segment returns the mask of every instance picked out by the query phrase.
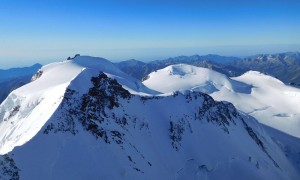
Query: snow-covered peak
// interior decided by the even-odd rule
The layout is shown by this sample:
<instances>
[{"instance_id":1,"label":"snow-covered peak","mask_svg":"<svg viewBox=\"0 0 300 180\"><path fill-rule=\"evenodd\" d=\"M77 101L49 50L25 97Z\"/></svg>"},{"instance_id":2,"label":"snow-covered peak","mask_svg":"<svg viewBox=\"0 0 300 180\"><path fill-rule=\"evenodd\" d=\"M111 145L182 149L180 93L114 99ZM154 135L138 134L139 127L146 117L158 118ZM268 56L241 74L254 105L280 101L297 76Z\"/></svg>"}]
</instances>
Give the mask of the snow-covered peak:
<instances>
[{"instance_id":1,"label":"snow-covered peak","mask_svg":"<svg viewBox=\"0 0 300 180\"><path fill-rule=\"evenodd\" d=\"M62 62L58 62L49 64L42 67L35 76L36 76L34 81L18 89L13 92L15 94L23 94L21 95L35 94L41 91L44 91L50 88L53 88L62 85L68 85L72 79L74 79L85 67L79 65L71 62L72 61L64 61Z\"/></svg>"},{"instance_id":2,"label":"snow-covered peak","mask_svg":"<svg viewBox=\"0 0 300 180\"><path fill-rule=\"evenodd\" d=\"M193 66L182 64L176 64L178 65L173 65L166 67L166 70L173 74L174 75L178 75L183 76L191 74L194 74L197 70L196 71L195 66Z\"/></svg>"},{"instance_id":3,"label":"snow-covered peak","mask_svg":"<svg viewBox=\"0 0 300 180\"><path fill-rule=\"evenodd\" d=\"M143 82L147 87L165 93L176 91L181 91L188 90L199 91L210 94L215 100L223 100L231 102L240 110L255 117L262 123L289 134L300 138L300 108L300 90L286 85L279 80L273 77L257 71L249 71L238 77L230 78L224 75L209 69L201 68L188 65L173 65L157 71L150 74L148 79Z\"/></svg>"},{"instance_id":4,"label":"snow-covered peak","mask_svg":"<svg viewBox=\"0 0 300 180\"><path fill-rule=\"evenodd\" d=\"M83 92L86 92L91 84L90 79L102 72L111 78L115 79L126 89L133 94L141 94L143 95L156 94L156 92L145 87L140 81L129 76L117 68L114 64L107 60L100 58L85 56L77 56L73 59L49 64L42 67L35 76L33 81L12 92L0 106L0 154L6 153L12 150L15 146L19 146L30 140L41 128L52 115L60 104L65 92L68 87L75 87Z\"/></svg>"},{"instance_id":5,"label":"snow-covered peak","mask_svg":"<svg viewBox=\"0 0 300 180\"><path fill-rule=\"evenodd\" d=\"M35 90L35 94L40 91L44 91L44 90L62 85L68 85L76 77L83 72L90 75L100 73L98 72L103 72L113 78L118 80L124 87L134 94L155 94L155 91L150 90L144 86L137 80L129 76L123 72L111 62L103 58L94 57L88 56L75 56L72 60L68 60L60 62L52 63L44 66L38 71L37 75L34 79L34 81L19 89L14 92L14 94L31 94L33 89Z\"/></svg>"},{"instance_id":6,"label":"snow-covered peak","mask_svg":"<svg viewBox=\"0 0 300 180\"><path fill-rule=\"evenodd\" d=\"M59 105L61 101L66 89L70 84L70 82L85 68L69 61L65 61L63 62L53 63L42 67L35 76L35 80L28 84L12 92L0 106L0 154L6 153L12 150L15 146L19 146L30 140L41 128L52 115Z\"/></svg>"},{"instance_id":7,"label":"snow-covered peak","mask_svg":"<svg viewBox=\"0 0 300 180\"><path fill-rule=\"evenodd\" d=\"M272 84L273 86L274 84L274 83L282 86L283 84L284 86L284 83L278 79L271 76L258 71L255 71L251 70L249 71L248 71L240 76L239 76L238 80L239 78L242 79L255 80L258 82L260 82L264 81L263 83L267 82Z\"/></svg>"},{"instance_id":8,"label":"snow-covered peak","mask_svg":"<svg viewBox=\"0 0 300 180\"><path fill-rule=\"evenodd\" d=\"M253 179L297 179L298 173L280 149L252 117L239 113L231 103L214 101L209 95L200 92L186 91L182 93L178 92L162 96L140 96L136 90L146 90L133 79L111 66L109 62L88 57L77 57L72 60L46 65L37 73L33 82L13 92L9 97L0 107L0 170L0 176L4 175L11 179L15 175L25 179L91 179L102 178L107 179L239 179L246 177ZM188 80L195 77L205 82L209 82L221 91L234 91L228 86L235 87L239 85L232 85L238 83L212 71L184 65L180 65L164 70L169 73L167 77ZM237 168L241 173L236 173Z\"/></svg>"},{"instance_id":9,"label":"snow-covered peak","mask_svg":"<svg viewBox=\"0 0 300 180\"><path fill-rule=\"evenodd\" d=\"M191 65L181 64L172 65L160 70L151 73L148 78L143 83L148 87L155 90L163 93L167 93L175 91L180 91L189 90L200 91L206 93L212 93L224 89L227 91L238 91L249 92L249 87L242 83L235 82L226 76L222 74L206 68L196 67ZM235 83L235 86L231 85Z\"/></svg>"},{"instance_id":10,"label":"snow-covered peak","mask_svg":"<svg viewBox=\"0 0 300 180\"><path fill-rule=\"evenodd\" d=\"M75 59L70 60L70 62L76 64L85 68L96 69L96 70L112 74L123 74L113 63L103 58L87 56L77 56L73 58Z\"/></svg>"},{"instance_id":11,"label":"snow-covered peak","mask_svg":"<svg viewBox=\"0 0 300 180\"><path fill-rule=\"evenodd\" d=\"M110 77L117 80L124 88L130 91L130 93L135 94L149 95L150 94L156 94L158 93L154 91L149 89L143 85L140 81L128 75L119 69L116 65L109 61L103 58L87 56L77 56L73 58L75 59L68 61L71 63L80 66L88 71L87 74L92 75L94 71L94 75L100 73L98 72L103 72L109 76Z\"/></svg>"}]
</instances>

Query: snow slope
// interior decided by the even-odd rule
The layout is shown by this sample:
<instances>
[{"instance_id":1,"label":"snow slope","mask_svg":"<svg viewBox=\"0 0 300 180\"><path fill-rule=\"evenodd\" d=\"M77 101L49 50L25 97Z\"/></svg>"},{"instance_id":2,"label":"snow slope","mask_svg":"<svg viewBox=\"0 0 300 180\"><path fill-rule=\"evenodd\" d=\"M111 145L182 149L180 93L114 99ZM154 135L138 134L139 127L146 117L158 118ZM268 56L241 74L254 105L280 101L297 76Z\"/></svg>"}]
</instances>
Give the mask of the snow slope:
<instances>
[{"instance_id":1,"label":"snow slope","mask_svg":"<svg viewBox=\"0 0 300 180\"><path fill-rule=\"evenodd\" d=\"M148 79L147 79L142 83L147 86L158 91L165 93L176 91L187 90L202 91L200 92L211 94L222 89L227 91L231 91L245 93L251 93L251 86L246 84L235 81L222 74L206 68L201 68L189 65L181 64L172 65L165 68L157 71L150 74Z\"/></svg>"},{"instance_id":2,"label":"snow slope","mask_svg":"<svg viewBox=\"0 0 300 180\"><path fill-rule=\"evenodd\" d=\"M240 110L254 117L264 124L294 136L300 138L300 90L286 85L277 79L267 75L254 71L250 71L238 77L230 78L224 75L209 69L201 68L182 64L167 67L150 74L148 79L143 82L147 87L163 93L167 93L179 90L188 90L199 91L210 94L215 100L224 100L232 103Z\"/></svg>"},{"instance_id":3,"label":"snow slope","mask_svg":"<svg viewBox=\"0 0 300 180\"><path fill-rule=\"evenodd\" d=\"M239 113L231 103L214 101L211 97L204 93L188 91L165 94L158 96L149 94L157 92L148 89L116 68L107 60L83 56L78 56L74 60L55 63L44 66L36 76L36 80L12 92L9 96L0 106L0 155L0 179L20 179L24 180L57 179L185 179L299 179L299 172L285 155L281 149L270 137L256 120L246 114ZM229 91L235 88L228 85L219 86ZM242 83L236 82L243 91L248 88Z\"/></svg>"},{"instance_id":4,"label":"snow slope","mask_svg":"<svg viewBox=\"0 0 300 180\"><path fill-rule=\"evenodd\" d=\"M139 94L156 93L148 89L136 80L130 77L121 71L112 63L104 59L85 56L79 56L72 60L54 63L44 66L40 69L41 75L34 81L12 92L5 101L0 105L0 154L4 154L12 150L16 146L20 146L32 138L36 134L55 111L61 102L66 89L70 84L71 81L84 71L87 71L85 79L82 81L89 81L90 75L102 71L106 72L109 76L118 80L127 89L134 94ZM88 88L78 83L78 88L84 89Z\"/></svg>"}]
</instances>

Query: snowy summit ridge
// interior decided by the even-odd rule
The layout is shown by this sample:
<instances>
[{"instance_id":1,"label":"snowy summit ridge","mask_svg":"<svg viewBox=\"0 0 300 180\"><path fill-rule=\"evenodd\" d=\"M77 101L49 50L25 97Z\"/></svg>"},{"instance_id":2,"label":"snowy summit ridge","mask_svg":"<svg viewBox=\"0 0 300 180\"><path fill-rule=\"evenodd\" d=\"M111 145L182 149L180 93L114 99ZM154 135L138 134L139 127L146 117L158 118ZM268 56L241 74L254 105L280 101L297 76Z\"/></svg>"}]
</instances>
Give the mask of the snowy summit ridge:
<instances>
[{"instance_id":1,"label":"snowy summit ridge","mask_svg":"<svg viewBox=\"0 0 300 180\"><path fill-rule=\"evenodd\" d=\"M177 65L172 65L165 68L149 74L148 78L143 83L147 86L160 92L165 93L181 90L189 90L200 91L206 93L212 93L217 91L220 89L225 89L228 91L243 91L248 92L250 86L235 81L222 74L206 68L202 68L184 64L175 64Z\"/></svg>"},{"instance_id":2,"label":"snowy summit ridge","mask_svg":"<svg viewBox=\"0 0 300 180\"><path fill-rule=\"evenodd\" d=\"M291 135L300 138L300 108L300 90L286 85L278 79L256 71L249 71L238 77L228 78L227 76L209 69L192 66L190 65L180 64L178 65L172 65L157 71L150 74L148 79L142 82L143 84L150 88L163 93L168 93L176 91L182 91L189 90L207 93L217 100L222 101L227 101L232 103L240 110L256 118L262 123Z\"/></svg>"},{"instance_id":3,"label":"snowy summit ridge","mask_svg":"<svg viewBox=\"0 0 300 180\"><path fill-rule=\"evenodd\" d=\"M91 76L96 74L99 72L106 72L111 77L117 79L133 94L137 93L145 94L151 92L151 93L155 92L146 88L137 80L128 76L117 68L114 64L105 59L86 56L78 56L71 60L55 63L44 66L39 70L39 77L34 81L12 92L5 101L1 104L0 115L1 120L3 121L0 126L0 139L2 139L0 146L0 153L3 154L11 151L14 146L20 146L32 138L36 134L55 111L61 102L61 101L68 86L76 86L84 91L85 87L81 82L89 82ZM78 84L72 82L75 78L80 78L80 81L76 81Z\"/></svg>"},{"instance_id":4,"label":"snowy summit ridge","mask_svg":"<svg viewBox=\"0 0 300 180\"><path fill-rule=\"evenodd\" d=\"M6 100L0 105L0 177L8 179L56 179L204 179L241 179L247 177L251 179L296 179L300 175L281 150L268 135L257 121L248 115L241 113L230 103L216 101L208 95L201 92L190 91L178 92L158 96L157 91L147 88L137 80L125 74L108 61L103 59L85 56L78 56L71 60L46 65L40 69L36 79L30 83L12 92ZM194 67L180 68L172 67L171 73L181 76L199 72ZM223 82L236 82L220 75L219 80ZM230 90L229 84L223 87ZM218 83L212 85L219 89ZM242 87L243 83L236 83Z\"/></svg>"}]
</instances>

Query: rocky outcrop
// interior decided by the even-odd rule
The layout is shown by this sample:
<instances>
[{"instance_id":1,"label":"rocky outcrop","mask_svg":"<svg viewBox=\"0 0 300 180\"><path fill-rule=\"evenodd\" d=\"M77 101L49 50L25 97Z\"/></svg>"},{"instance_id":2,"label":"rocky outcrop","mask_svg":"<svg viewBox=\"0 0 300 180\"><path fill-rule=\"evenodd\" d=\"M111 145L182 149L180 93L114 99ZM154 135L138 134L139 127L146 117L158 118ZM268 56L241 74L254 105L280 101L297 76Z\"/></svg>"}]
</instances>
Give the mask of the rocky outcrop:
<instances>
[{"instance_id":1,"label":"rocky outcrop","mask_svg":"<svg viewBox=\"0 0 300 180\"><path fill-rule=\"evenodd\" d=\"M13 158L8 155L1 155L0 158L0 179L3 180L18 180L20 179L19 174L20 169L16 166L16 163L15 163Z\"/></svg>"}]
</instances>

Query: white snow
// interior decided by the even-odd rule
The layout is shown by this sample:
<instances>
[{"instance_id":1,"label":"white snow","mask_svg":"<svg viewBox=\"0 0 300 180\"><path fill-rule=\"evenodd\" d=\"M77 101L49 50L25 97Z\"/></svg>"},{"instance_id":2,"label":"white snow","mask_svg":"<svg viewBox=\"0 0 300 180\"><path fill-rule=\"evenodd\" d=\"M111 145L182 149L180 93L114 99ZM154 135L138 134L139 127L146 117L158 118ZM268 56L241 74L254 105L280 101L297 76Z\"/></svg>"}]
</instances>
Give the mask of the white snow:
<instances>
[{"instance_id":1,"label":"white snow","mask_svg":"<svg viewBox=\"0 0 300 180\"><path fill-rule=\"evenodd\" d=\"M4 154L12 150L16 146L21 146L32 138L41 128L51 116L60 103L67 87L72 79L74 78L82 71L83 67L77 65L66 61L65 62L49 64L41 69L43 72L42 76L36 80L12 92L4 102L0 105L0 141L0 154ZM19 110L13 117L9 117L12 111L16 106L20 106Z\"/></svg>"},{"instance_id":2,"label":"white snow","mask_svg":"<svg viewBox=\"0 0 300 180\"><path fill-rule=\"evenodd\" d=\"M229 134L225 133L217 124L208 123L205 119L203 121L194 119L194 112L198 112L199 105L203 99L199 98L187 104L185 96L181 94L175 97L171 96L165 96L158 99L149 100L143 103L136 96L128 102L122 99L123 112L122 108L115 108L109 113L114 113L119 118L127 114L128 123L124 129L118 125L109 116L102 125L102 128L109 130L116 130L124 134L123 143L119 145L113 142L106 144L101 138L97 139L81 127L79 121L75 121L78 132L75 136L67 132L61 132L45 134L41 131L27 143L20 147L16 147L12 152L16 163L21 168L20 175L21 179L37 180L41 177L46 180L57 179L57 180L70 179L78 180L103 178L108 179L206 179L246 179L288 179L292 179L299 176L295 170L285 157L281 150L263 130L254 119L247 119L247 123L256 130L258 134L263 135L262 140L271 156L279 163L280 169L275 167L272 162L249 135L246 131L241 121L236 119L236 125L231 124ZM185 121L182 125L184 130L178 151L172 147L169 135L170 122L179 123ZM53 123L57 121L56 115L61 115L58 109L49 121ZM72 83L82 82L80 77L75 79ZM133 169L137 167L140 171Z\"/></svg>"},{"instance_id":3,"label":"white snow","mask_svg":"<svg viewBox=\"0 0 300 180\"><path fill-rule=\"evenodd\" d=\"M254 71L247 72L241 76L233 78L229 78L224 75L209 69L192 66L188 65L180 64L178 65L172 65L157 71L150 74L148 79L143 82L149 88L163 93L167 93L179 90L181 91L188 90L199 91L210 94L215 100L223 100L231 102L240 110L254 117L262 123L296 137L300 137L300 90L286 85L279 80L270 76Z\"/></svg>"},{"instance_id":4,"label":"white snow","mask_svg":"<svg viewBox=\"0 0 300 180\"><path fill-rule=\"evenodd\" d=\"M42 75L38 79L12 92L4 102L0 106L0 154L4 154L12 150L16 146L21 146L35 136L42 127L52 115L59 105L61 101L66 89L70 84L70 82L80 74L85 77L84 81L90 81L91 75L97 76L101 72L105 72L110 77L115 79L133 94L149 95L149 93L154 94L157 92L150 90L137 80L127 75L121 71L112 63L104 59L86 56L79 56L72 60L54 63L41 67ZM76 86L84 90L85 92L88 87L82 85L82 81ZM14 108L19 107L20 107L13 117L11 115Z\"/></svg>"},{"instance_id":5,"label":"white snow","mask_svg":"<svg viewBox=\"0 0 300 180\"><path fill-rule=\"evenodd\" d=\"M250 114L255 115L259 112L266 112L274 107L270 103L257 99L267 95L264 82L260 84L250 83L254 76L263 76L260 81L270 81L269 86L273 83L277 83L278 90L284 96L295 99L299 95L296 89L285 88L284 84L255 72L251 72L247 75L232 79L211 70L184 65L171 66L151 74L149 79L144 82L151 90L137 80L126 75L107 60L85 56L78 56L73 60L50 64L42 68L43 73L41 77L30 83L12 92L9 96L0 106L0 155L7 154L12 157L20 171L21 180L57 179L168 179L297 179L299 174L279 146L278 147L256 120L244 114L241 115L265 146L264 152L246 130L245 125L239 117L231 118L236 122L228 124L228 134L223 130L221 124L210 122L204 118L196 118L196 114L201 110L204 96L194 97L188 97L191 93L185 90L203 91L209 93L217 99L225 99L240 100L235 103L242 110L246 99L250 106L243 110L250 110L257 109ZM60 106L67 87L79 93L73 97L74 102L91 88L91 77L96 76L103 71L110 77L115 79L126 89L135 95L128 99L119 99L120 106L109 110L105 109L107 113L101 125L111 139L110 132L117 131L121 134L122 143L118 144L112 140L108 144L100 137L96 138L91 132L83 130L82 122ZM48 133L44 133L45 128L51 123L56 125L73 116L76 118L72 122L77 133L75 135L67 131L52 131ZM177 151L172 145L170 121L183 128L182 132L174 132L181 135ZM285 118L290 115L291 111L281 111L274 115L279 118ZM127 118L127 124L121 125L112 117ZM183 94L171 94L176 90L184 91ZM78 108L75 103L67 105L71 108ZM166 93L161 95L150 97L152 95L158 95L158 91ZM145 95L146 100L142 101L140 95ZM213 113L217 110L212 108L208 114ZM281 167L277 168L271 158ZM272 89L273 94L278 91ZM296 109L293 116L297 116ZM63 114L68 114L61 119Z\"/></svg>"}]
</instances>

